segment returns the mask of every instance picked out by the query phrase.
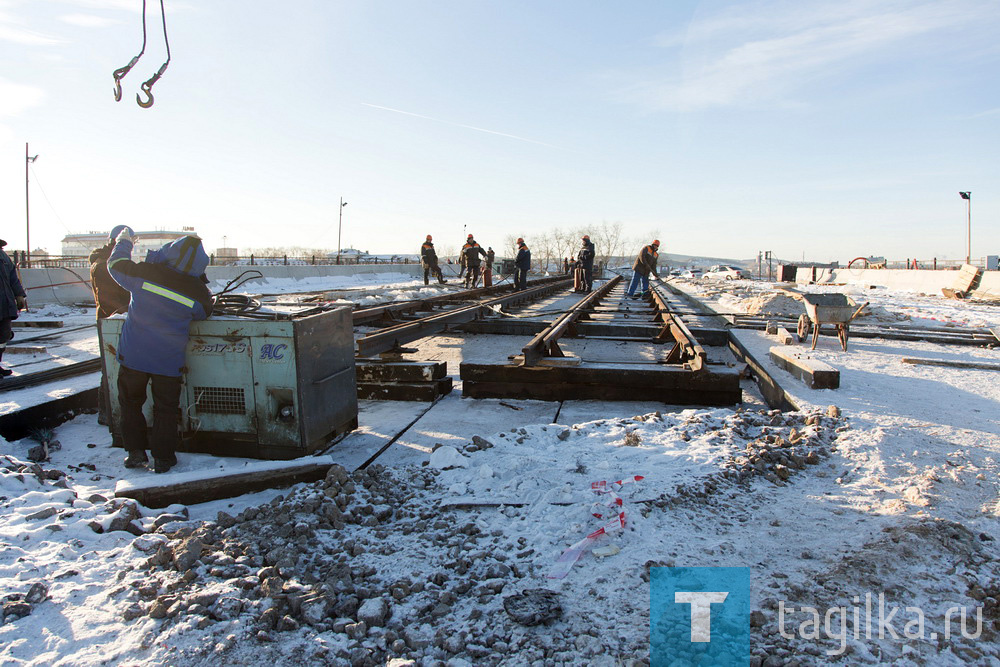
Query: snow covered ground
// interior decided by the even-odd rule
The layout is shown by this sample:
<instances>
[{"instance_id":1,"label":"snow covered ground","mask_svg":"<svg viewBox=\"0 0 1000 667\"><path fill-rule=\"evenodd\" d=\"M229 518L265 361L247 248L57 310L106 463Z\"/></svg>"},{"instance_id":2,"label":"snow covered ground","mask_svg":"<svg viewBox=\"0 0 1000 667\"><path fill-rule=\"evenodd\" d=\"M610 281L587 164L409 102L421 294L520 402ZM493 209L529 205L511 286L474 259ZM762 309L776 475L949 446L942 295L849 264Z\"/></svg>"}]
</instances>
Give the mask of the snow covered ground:
<instances>
[{"instance_id":1,"label":"snow covered ground","mask_svg":"<svg viewBox=\"0 0 1000 667\"><path fill-rule=\"evenodd\" d=\"M419 664L647 664L649 653L649 568L657 566L740 566L752 569L752 649L756 664L1000 664L1000 525L1000 382L996 371L903 365L902 356L1000 362L996 350L871 339L852 340L849 353L824 337L815 355L842 370L841 389L812 391L777 368L770 369L804 409L794 414L769 411L754 397L741 409L684 409L650 403L479 401L460 398L460 388L431 408L424 404L362 402L361 429L328 452L346 465L319 482L199 505L152 510L112 497L117 480L154 478L148 471L127 471L93 415L81 415L55 430L61 445L43 465L27 463L28 440L0 445L0 665L185 664L381 664L409 659ZM802 607L864 609L866 593L900 608L894 626L899 638L866 638L863 617L811 639ZM884 293L877 305L921 319L997 326L996 310L905 293ZM422 353L447 359L453 376L461 358L519 348L494 337L447 334L419 342ZM504 611L507 598L539 587L554 591L561 611L545 624L526 626ZM595 538L559 561L566 551L617 515L609 494L592 491L594 482L608 482L622 500L625 526ZM956 616L944 638L948 608L981 608L981 632L973 639L960 634ZM181 453L179 472L243 465L244 461ZM354 464L412 423L375 466L353 473ZM774 340L762 332L742 331L740 340L763 358ZM917 607L925 615L921 636L902 636ZM674 665L700 664L697 651L673 654ZM759 297L757 288L733 299Z\"/></svg>"}]
</instances>

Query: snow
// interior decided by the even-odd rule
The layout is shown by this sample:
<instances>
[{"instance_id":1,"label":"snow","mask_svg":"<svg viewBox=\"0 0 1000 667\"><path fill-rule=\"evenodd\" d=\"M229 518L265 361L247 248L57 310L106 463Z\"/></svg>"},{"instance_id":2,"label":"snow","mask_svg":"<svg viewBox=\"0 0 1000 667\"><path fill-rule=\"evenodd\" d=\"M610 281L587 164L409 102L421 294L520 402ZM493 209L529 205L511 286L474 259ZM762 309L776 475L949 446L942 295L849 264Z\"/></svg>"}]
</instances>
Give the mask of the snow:
<instances>
[{"instance_id":1,"label":"snow","mask_svg":"<svg viewBox=\"0 0 1000 667\"><path fill-rule=\"evenodd\" d=\"M677 408L646 400L621 404L462 399L458 389L434 405L361 401L360 427L325 454L351 471L389 445L377 462L388 467L350 481L320 482L197 505L150 510L112 497L115 485L162 481L163 475L123 469L123 454L92 415L80 415L55 430L62 447L38 468L25 461L29 442L0 443L0 604L42 582L49 598L33 605L31 615L0 623L0 665L178 664L347 664L360 653L463 664L606 664L649 659L648 569L651 565L752 567L754 599L766 622L752 637L756 656L824 664L838 640L787 640L776 633L777 599L797 607L850 607L867 592L925 610L929 631L941 632L948 607L991 604L1000 576L1000 376L994 371L904 365L902 357L999 361L996 349L854 338L845 354L833 338L822 338L813 356L841 370L841 388L813 391L770 363L766 352L775 339L755 330L736 333L793 397L802 412L779 414L750 403L746 408ZM988 623L979 640L847 639L842 664L999 664L1000 642ZM898 322L975 327L1000 325L998 308L897 291L812 286L871 302ZM420 359L446 359L454 376L462 359L497 359L521 348L522 338L447 333L419 341ZM338 568L349 567L365 613L375 624L385 602L388 626L361 631L308 602ZM643 477L616 489L626 516L625 528L596 538L563 578L549 579L562 552L608 521L591 484ZM502 598L535 587L557 591L564 616L548 626L520 627L503 612ZM256 594L266 569L289 589L307 589L298 628L259 625L275 600ZM739 312L770 299L759 284L735 280L732 285L688 286ZM275 464L181 453L174 474L182 479ZM149 561L205 530L206 554L190 575ZM343 511L358 514L339 528L325 528L324 508L349 484L357 487ZM45 400L48 390L30 389L1 397L7 410ZM575 341L566 347L584 356L606 354L607 341ZM88 319L91 313L69 308L31 314L42 319ZM162 598L174 606L164 619L148 615ZM765 469L741 479L761 451ZM809 449L819 456L797 467L793 458ZM300 559L258 550L300 549ZM421 284L398 287L398 296L426 290ZM770 456L790 461L779 477ZM327 577L310 583L309 573L319 568ZM379 295L395 296L397 288L383 285ZM836 404L842 416L824 416Z\"/></svg>"}]
</instances>

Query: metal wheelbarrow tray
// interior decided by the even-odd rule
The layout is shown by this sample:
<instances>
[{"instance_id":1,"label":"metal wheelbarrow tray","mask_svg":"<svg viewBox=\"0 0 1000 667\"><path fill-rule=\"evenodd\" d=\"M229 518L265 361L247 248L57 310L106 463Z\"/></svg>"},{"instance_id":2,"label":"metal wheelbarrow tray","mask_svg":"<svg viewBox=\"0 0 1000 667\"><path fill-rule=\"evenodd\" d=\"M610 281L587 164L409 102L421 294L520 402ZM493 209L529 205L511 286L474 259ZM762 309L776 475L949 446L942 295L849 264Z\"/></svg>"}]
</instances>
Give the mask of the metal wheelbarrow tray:
<instances>
[{"instance_id":1,"label":"metal wheelbarrow tray","mask_svg":"<svg viewBox=\"0 0 1000 667\"><path fill-rule=\"evenodd\" d=\"M836 325L838 337L845 352L847 348L847 342L849 335L849 323L867 306L869 302L859 305L851 298L843 294L802 294L802 300L807 313L800 315L798 323L798 333L800 340L804 340L812 329L813 336L811 349L815 349L819 337L821 325L826 324Z\"/></svg>"}]
</instances>

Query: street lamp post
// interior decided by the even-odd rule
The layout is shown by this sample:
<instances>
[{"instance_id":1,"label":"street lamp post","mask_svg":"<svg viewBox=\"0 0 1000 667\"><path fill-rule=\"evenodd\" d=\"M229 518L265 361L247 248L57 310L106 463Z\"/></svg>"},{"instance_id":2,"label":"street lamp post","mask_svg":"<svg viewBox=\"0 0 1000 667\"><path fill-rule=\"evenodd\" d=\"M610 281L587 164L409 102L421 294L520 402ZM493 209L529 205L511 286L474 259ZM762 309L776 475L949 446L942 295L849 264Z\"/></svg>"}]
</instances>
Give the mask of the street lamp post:
<instances>
[{"instance_id":1,"label":"street lamp post","mask_svg":"<svg viewBox=\"0 0 1000 667\"><path fill-rule=\"evenodd\" d=\"M342 218L343 213L343 209L347 204L341 196L340 203L339 211L338 232L338 242L337 263L340 264L341 244Z\"/></svg>"},{"instance_id":2,"label":"street lamp post","mask_svg":"<svg viewBox=\"0 0 1000 667\"><path fill-rule=\"evenodd\" d=\"M959 192L960 196L967 201L967 255L966 264L971 264L971 254L971 191L966 191L964 192Z\"/></svg>"},{"instance_id":3,"label":"street lamp post","mask_svg":"<svg viewBox=\"0 0 1000 667\"><path fill-rule=\"evenodd\" d=\"M29 194L29 165L37 160L39 156L37 155L29 157L29 145L26 141L25 166L25 180L26 202L26 232L25 265L30 268L30 217Z\"/></svg>"}]
</instances>

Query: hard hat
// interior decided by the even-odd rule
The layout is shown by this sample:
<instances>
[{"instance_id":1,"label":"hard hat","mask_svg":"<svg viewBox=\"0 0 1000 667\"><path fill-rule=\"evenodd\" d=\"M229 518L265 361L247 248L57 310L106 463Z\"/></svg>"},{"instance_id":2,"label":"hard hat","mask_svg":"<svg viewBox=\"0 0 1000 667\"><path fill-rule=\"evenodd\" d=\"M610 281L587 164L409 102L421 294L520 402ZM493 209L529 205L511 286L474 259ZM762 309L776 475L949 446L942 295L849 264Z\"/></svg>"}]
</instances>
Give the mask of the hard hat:
<instances>
[{"instance_id":1,"label":"hard hat","mask_svg":"<svg viewBox=\"0 0 1000 667\"><path fill-rule=\"evenodd\" d=\"M432 237L429 233L426 237L427 242L432 240Z\"/></svg>"},{"instance_id":2,"label":"hard hat","mask_svg":"<svg viewBox=\"0 0 1000 667\"><path fill-rule=\"evenodd\" d=\"M524 239L519 237L517 240L518 245L519 244L523 244L524 243Z\"/></svg>"},{"instance_id":3,"label":"hard hat","mask_svg":"<svg viewBox=\"0 0 1000 667\"><path fill-rule=\"evenodd\" d=\"M658 240L654 240L652 243L652 245L654 245L658 247L660 245L660 241Z\"/></svg>"},{"instance_id":4,"label":"hard hat","mask_svg":"<svg viewBox=\"0 0 1000 667\"><path fill-rule=\"evenodd\" d=\"M581 239L588 240L590 239L589 235L584 235Z\"/></svg>"},{"instance_id":5,"label":"hard hat","mask_svg":"<svg viewBox=\"0 0 1000 667\"><path fill-rule=\"evenodd\" d=\"M468 239L472 239L474 238L473 234L469 233L467 237Z\"/></svg>"}]
</instances>

